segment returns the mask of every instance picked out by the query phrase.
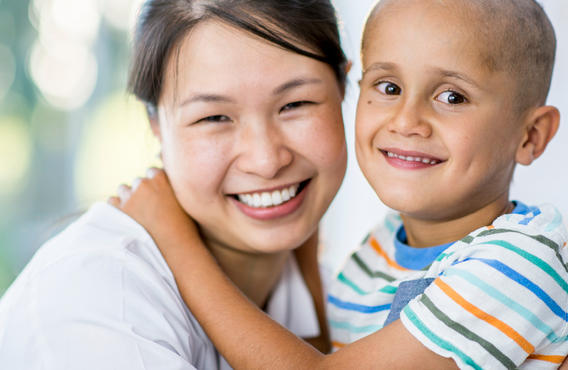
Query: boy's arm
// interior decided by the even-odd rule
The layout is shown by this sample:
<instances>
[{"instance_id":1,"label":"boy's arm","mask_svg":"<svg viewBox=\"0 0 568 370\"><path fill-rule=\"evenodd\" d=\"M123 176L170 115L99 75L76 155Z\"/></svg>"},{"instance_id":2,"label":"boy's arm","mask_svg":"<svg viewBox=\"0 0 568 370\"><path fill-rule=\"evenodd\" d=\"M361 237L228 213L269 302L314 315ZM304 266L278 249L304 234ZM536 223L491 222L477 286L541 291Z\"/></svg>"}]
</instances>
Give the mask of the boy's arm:
<instances>
[{"instance_id":1,"label":"boy's arm","mask_svg":"<svg viewBox=\"0 0 568 370\"><path fill-rule=\"evenodd\" d=\"M193 240L193 248L180 248L176 246L185 245L193 239L187 234L178 233L179 240L171 239L171 245L161 245L170 266L174 272L182 296L218 349L234 368L258 368L285 369L354 368L432 369L457 368L454 361L440 356L429 350L410 334L399 320L381 330L330 355L323 355L272 320L249 301L232 284L224 275L211 256L203 246L197 247L200 242Z\"/></svg>"},{"instance_id":2,"label":"boy's arm","mask_svg":"<svg viewBox=\"0 0 568 370\"><path fill-rule=\"evenodd\" d=\"M218 349L234 368L297 368L301 369L328 368L360 368L433 369L456 368L455 361L440 356L429 350L407 331L399 320L381 330L330 355L323 355L272 320L246 298L223 273L200 239L195 226L179 206L174 204L175 198L163 171L154 170L149 179L144 179L132 193L123 189L122 197L110 199L110 203L121 209L138 221L148 230L158 245L175 276L182 297Z\"/></svg>"}]
</instances>

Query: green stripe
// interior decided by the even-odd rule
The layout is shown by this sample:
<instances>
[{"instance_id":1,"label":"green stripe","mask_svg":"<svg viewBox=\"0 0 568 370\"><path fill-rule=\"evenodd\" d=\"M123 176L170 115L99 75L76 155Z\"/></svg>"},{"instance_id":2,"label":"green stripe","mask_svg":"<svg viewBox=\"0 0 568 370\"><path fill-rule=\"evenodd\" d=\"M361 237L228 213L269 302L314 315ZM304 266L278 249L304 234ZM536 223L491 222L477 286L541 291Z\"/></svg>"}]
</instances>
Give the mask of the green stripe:
<instances>
[{"instance_id":1,"label":"green stripe","mask_svg":"<svg viewBox=\"0 0 568 370\"><path fill-rule=\"evenodd\" d=\"M450 268L444 272L444 275L449 276L458 276L481 290L488 295L500 302L504 305L513 310L528 321L537 329L547 336L548 339L553 343L566 341L565 337L559 338L554 332L552 328L545 323L531 311L517 302L507 296L497 289L483 281L473 274L469 272L454 268Z\"/></svg>"},{"instance_id":2,"label":"green stripe","mask_svg":"<svg viewBox=\"0 0 568 370\"><path fill-rule=\"evenodd\" d=\"M389 232L394 233L396 231L395 228L394 224L387 218L389 217L385 218L385 223L384 221L385 226L388 230Z\"/></svg>"},{"instance_id":3,"label":"green stripe","mask_svg":"<svg viewBox=\"0 0 568 370\"><path fill-rule=\"evenodd\" d=\"M342 272L338 275L337 279L342 283L346 285L355 291L357 294L362 295L366 295L371 294L371 292L367 292L362 289L357 285L350 279L345 276L343 272ZM397 287L390 285L385 285L380 289L376 291L379 292L389 294L395 294L397 290Z\"/></svg>"},{"instance_id":4,"label":"green stripe","mask_svg":"<svg viewBox=\"0 0 568 370\"><path fill-rule=\"evenodd\" d=\"M454 353L465 363L475 369L482 369L482 367L475 363L475 361L456 347L436 335L428 328L424 324L416 315L411 309L408 304L403 311L406 316L418 330L419 330L431 341L436 345L446 350Z\"/></svg>"},{"instance_id":5,"label":"green stripe","mask_svg":"<svg viewBox=\"0 0 568 370\"><path fill-rule=\"evenodd\" d=\"M470 236L472 235L468 235L460 240L463 242L469 244L474 240L474 237Z\"/></svg>"},{"instance_id":6,"label":"green stripe","mask_svg":"<svg viewBox=\"0 0 568 370\"><path fill-rule=\"evenodd\" d=\"M542 235L530 235L517 230L500 228L494 228L496 229L491 229L480 232L476 237L483 237L483 236L499 234L509 232L518 233L531 238L545 244L551 248L557 250L559 249L559 245L552 240Z\"/></svg>"},{"instance_id":7,"label":"green stripe","mask_svg":"<svg viewBox=\"0 0 568 370\"><path fill-rule=\"evenodd\" d=\"M365 295L369 293L367 292L365 292L343 274L343 272L342 272L338 275L337 279L344 284L348 286L360 295Z\"/></svg>"},{"instance_id":8,"label":"green stripe","mask_svg":"<svg viewBox=\"0 0 568 370\"><path fill-rule=\"evenodd\" d=\"M434 304L426 295L422 295L421 301L430 311L433 314L442 322L466 338L477 343L482 347L507 368L510 369L516 369L517 367L514 362L491 343L468 329L464 326L456 322L451 319L439 309Z\"/></svg>"},{"instance_id":9,"label":"green stripe","mask_svg":"<svg viewBox=\"0 0 568 370\"><path fill-rule=\"evenodd\" d=\"M380 292L388 294L395 294L397 291L397 287L391 285L387 285L383 287L378 291Z\"/></svg>"},{"instance_id":10,"label":"green stripe","mask_svg":"<svg viewBox=\"0 0 568 370\"><path fill-rule=\"evenodd\" d=\"M347 330L354 333L373 333L383 328L379 325L357 326L353 325L348 322L343 322L331 320L327 320L332 328Z\"/></svg>"},{"instance_id":11,"label":"green stripe","mask_svg":"<svg viewBox=\"0 0 568 370\"><path fill-rule=\"evenodd\" d=\"M563 260L559 254L560 247L557 243L550 239L542 235L531 235L524 233L520 231L509 229L500 229L492 229L481 232L475 237L480 237L498 234L510 232L517 233L535 240L547 246L553 250L561 261Z\"/></svg>"},{"instance_id":12,"label":"green stripe","mask_svg":"<svg viewBox=\"0 0 568 370\"><path fill-rule=\"evenodd\" d=\"M513 252L517 254L533 264L538 267L545 272L557 282L561 286L564 291L568 293L568 285L556 271L556 270L547 263L540 258L503 240L497 240L493 241L488 241L479 244L491 245L495 245L500 246Z\"/></svg>"},{"instance_id":13,"label":"green stripe","mask_svg":"<svg viewBox=\"0 0 568 370\"><path fill-rule=\"evenodd\" d=\"M362 245L366 244L369 239L371 235L371 233L368 233L360 244L361 245Z\"/></svg>"},{"instance_id":14,"label":"green stripe","mask_svg":"<svg viewBox=\"0 0 568 370\"><path fill-rule=\"evenodd\" d=\"M396 280L395 278L391 276L380 271L371 271L370 269L357 254L352 254L352 258L356 263L369 277L374 278L381 278L389 282L392 282Z\"/></svg>"},{"instance_id":15,"label":"green stripe","mask_svg":"<svg viewBox=\"0 0 568 370\"><path fill-rule=\"evenodd\" d=\"M442 253L437 257L435 261L439 262L440 261L447 257L448 257L454 254L454 252L449 252L451 253Z\"/></svg>"}]
</instances>

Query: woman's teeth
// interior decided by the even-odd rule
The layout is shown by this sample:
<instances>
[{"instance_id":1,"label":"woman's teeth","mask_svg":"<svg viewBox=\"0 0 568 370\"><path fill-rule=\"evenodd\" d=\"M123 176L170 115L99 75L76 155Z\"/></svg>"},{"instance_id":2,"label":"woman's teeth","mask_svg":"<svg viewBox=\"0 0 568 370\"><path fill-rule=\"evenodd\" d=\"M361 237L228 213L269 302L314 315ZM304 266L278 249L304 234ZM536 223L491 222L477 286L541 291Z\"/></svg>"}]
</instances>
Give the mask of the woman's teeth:
<instances>
[{"instance_id":1,"label":"woman's teeth","mask_svg":"<svg viewBox=\"0 0 568 370\"><path fill-rule=\"evenodd\" d=\"M250 207L257 208L265 208L279 205L283 203L288 201L296 196L299 185L300 184L296 184L283 189L270 192L255 193L238 195L238 200L243 203Z\"/></svg>"},{"instance_id":2,"label":"woman's teeth","mask_svg":"<svg viewBox=\"0 0 568 370\"><path fill-rule=\"evenodd\" d=\"M440 161L434 159L418 157L408 156L399 155L391 152L386 152L387 156L391 158L395 158L406 161L411 162L419 162L421 163L434 165L440 163Z\"/></svg>"}]
</instances>

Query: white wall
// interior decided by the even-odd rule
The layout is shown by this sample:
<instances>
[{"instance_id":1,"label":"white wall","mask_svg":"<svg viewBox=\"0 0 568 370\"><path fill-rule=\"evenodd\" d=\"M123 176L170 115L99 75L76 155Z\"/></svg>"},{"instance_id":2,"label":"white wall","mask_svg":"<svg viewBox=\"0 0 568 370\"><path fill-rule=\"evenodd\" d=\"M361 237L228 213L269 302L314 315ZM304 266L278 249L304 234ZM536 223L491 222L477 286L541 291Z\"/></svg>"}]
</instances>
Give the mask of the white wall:
<instances>
[{"instance_id":1,"label":"white wall","mask_svg":"<svg viewBox=\"0 0 568 370\"><path fill-rule=\"evenodd\" d=\"M323 226L324 242L326 246L324 261L333 267L338 267L349 253L365 235L384 215L387 209L378 199L360 172L356 160L354 150L354 122L356 102L358 94L357 82L361 75L361 67L359 57L359 45L364 19L376 0L333 0L343 26L342 32L344 49L354 64L349 77L348 93L344 105L344 112L349 158L347 174L340 192L325 217ZM541 2L555 26L558 42L556 66L548 102L560 109L562 117L561 128L544 155L529 167L518 167L512 187L512 199L518 199L530 204L549 202L555 203L566 216L568 216L568 166L565 162L568 157L568 127L563 127L568 116L568 21L568 3L564 0L543 0Z\"/></svg>"}]
</instances>

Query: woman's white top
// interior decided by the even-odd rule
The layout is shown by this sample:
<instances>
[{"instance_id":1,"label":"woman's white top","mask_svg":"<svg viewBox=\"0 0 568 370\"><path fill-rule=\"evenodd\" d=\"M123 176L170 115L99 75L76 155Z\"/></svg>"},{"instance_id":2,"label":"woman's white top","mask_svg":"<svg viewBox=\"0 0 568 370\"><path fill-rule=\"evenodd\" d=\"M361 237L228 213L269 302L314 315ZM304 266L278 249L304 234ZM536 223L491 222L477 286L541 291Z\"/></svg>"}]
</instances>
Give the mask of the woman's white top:
<instances>
[{"instance_id":1,"label":"woman's white top","mask_svg":"<svg viewBox=\"0 0 568 370\"><path fill-rule=\"evenodd\" d=\"M218 353L181 298L172 274L155 243L141 225L117 209L105 203L97 203L75 223L44 245L0 300L0 369L19 370L113 369L124 370L226 369L231 368ZM319 327L313 302L294 258L290 258L270 300L267 311L272 318L302 338L319 336Z\"/></svg>"}]
</instances>

